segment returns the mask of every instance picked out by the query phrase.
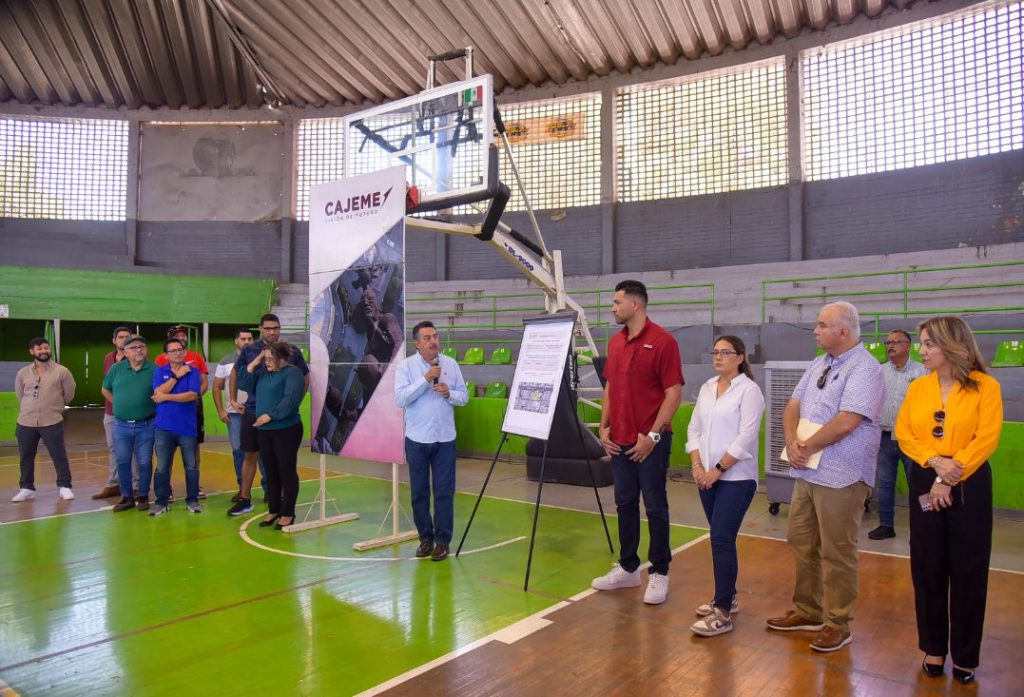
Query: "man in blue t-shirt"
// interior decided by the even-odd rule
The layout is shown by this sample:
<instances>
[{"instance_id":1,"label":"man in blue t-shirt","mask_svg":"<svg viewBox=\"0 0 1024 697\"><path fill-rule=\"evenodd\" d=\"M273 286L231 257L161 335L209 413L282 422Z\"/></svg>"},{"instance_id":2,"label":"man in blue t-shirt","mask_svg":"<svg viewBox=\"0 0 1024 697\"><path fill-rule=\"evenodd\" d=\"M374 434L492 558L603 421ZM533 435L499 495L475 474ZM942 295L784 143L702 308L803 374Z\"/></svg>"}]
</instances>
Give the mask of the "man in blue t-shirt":
<instances>
[{"instance_id":1,"label":"man in blue t-shirt","mask_svg":"<svg viewBox=\"0 0 1024 697\"><path fill-rule=\"evenodd\" d=\"M186 482L186 505L189 512L200 513L204 510L198 502L199 488L199 469L196 457L197 441L197 405L202 388L202 378L199 371L192 368L185 362L186 347L181 340L172 338L165 341L163 346L167 364L155 368L153 380L153 400L156 404L155 448L157 457L157 467L155 477L156 502L150 513L151 517L167 513L170 493L170 472L175 449L180 451L185 470Z\"/></svg>"}]
</instances>

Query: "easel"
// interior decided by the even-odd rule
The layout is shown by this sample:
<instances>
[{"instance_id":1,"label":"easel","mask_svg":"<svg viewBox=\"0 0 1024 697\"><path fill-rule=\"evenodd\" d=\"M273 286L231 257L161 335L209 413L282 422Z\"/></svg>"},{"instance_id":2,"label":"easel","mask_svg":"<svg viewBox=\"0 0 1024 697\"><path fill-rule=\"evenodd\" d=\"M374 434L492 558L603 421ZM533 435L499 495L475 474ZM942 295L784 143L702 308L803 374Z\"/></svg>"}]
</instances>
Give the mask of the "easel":
<instances>
[{"instance_id":1,"label":"easel","mask_svg":"<svg viewBox=\"0 0 1024 697\"><path fill-rule=\"evenodd\" d=\"M544 439L544 447L542 456L537 496L535 504L527 563L524 582L524 591L528 590L537 527L544 483L544 471L546 462L549 439ZM486 477L458 547L455 553L456 558L461 551L499 457L501 451L509 435L507 431L503 431L502 436ZM614 553L613 545L594 476L592 462L586 450L582 428L578 418L574 413L580 443L587 460L587 465L610 552ZM567 396L572 393L567 370L563 370L561 386Z\"/></svg>"}]
</instances>

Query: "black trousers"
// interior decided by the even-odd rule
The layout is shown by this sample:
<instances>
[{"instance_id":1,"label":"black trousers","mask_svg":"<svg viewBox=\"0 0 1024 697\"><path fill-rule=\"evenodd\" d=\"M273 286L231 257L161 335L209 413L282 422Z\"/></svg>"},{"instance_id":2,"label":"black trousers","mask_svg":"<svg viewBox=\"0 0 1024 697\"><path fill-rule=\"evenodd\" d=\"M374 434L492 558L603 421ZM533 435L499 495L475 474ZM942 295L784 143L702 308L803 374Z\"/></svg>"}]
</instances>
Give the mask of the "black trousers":
<instances>
[{"instance_id":1,"label":"black trousers","mask_svg":"<svg viewBox=\"0 0 1024 697\"><path fill-rule=\"evenodd\" d=\"M930 655L945 656L948 650L955 665L969 670L978 666L986 605L993 525L993 496L991 467L986 461L974 474L952 489L953 504L950 508L923 512L918 501L919 496L929 491L935 481L935 470L912 464L910 480L910 555L920 650Z\"/></svg>"},{"instance_id":2,"label":"black trousers","mask_svg":"<svg viewBox=\"0 0 1024 697\"><path fill-rule=\"evenodd\" d=\"M259 452L265 468L265 488L268 498L268 510L270 514L279 514L285 517L294 517L299 487L299 480L297 472L297 453L303 437L303 425L299 423L286 428L269 430L257 429Z\"/></svg>"},{"instance_id":3,"label":"black trousers","mask_svg":"<svg viewBox=\"0 0 1024 697\"><path fill-rule=\"evenodd\" d=\"M42 440L48 451L55 467L57 486L71 488L72 484L70 466L65 446L64 431L64 423L61 421L53 425L42 427L33 427L16 424L16 437L19 449L20 461L20 488L34 490L35 462L39 441Z\"/></svg>"}]
</instances>

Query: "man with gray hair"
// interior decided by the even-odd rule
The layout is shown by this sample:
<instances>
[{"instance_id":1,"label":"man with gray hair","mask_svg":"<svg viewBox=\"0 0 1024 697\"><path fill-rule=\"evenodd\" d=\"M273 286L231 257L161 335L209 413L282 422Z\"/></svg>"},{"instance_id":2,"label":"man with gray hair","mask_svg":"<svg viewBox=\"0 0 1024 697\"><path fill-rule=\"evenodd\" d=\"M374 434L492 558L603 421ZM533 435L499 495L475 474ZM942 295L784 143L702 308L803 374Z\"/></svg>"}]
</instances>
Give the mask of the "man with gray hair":
<instances>
[{"instance_id":1,"label":"man with gray hair","mask_svg":"<svg viewBox=\"0 0 1024 697\"><path fill-rule=\"evenodd\" d=\"M850 627L858 586L858 549L857 538L866 500L875 479L876 458L880 440L879 420L885 397L885 383L879 363L861 344L858 311L848 302L826 304L819 313L814 333L819 347L825 350L804 373L783 413L785 452L795 481L790 508L788 542L795 559L794 609L767 622L769 628L781 631L818 631L810 646L818 652L832 652L852 642Z\"/></svg>"}]
</instances>

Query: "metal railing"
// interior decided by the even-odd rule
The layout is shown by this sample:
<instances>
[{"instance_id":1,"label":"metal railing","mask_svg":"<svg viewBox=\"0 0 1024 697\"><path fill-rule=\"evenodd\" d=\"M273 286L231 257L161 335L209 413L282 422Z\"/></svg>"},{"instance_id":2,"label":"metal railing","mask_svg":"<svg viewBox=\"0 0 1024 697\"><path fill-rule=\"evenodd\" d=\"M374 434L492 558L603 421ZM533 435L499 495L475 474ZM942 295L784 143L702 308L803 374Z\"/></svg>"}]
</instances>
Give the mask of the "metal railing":
<instances>
[{"instance_id":1,"label":"metal railing","mask_svg":"<svg viewBox=\"0 0 1024 697\"><path fill-rule=\"evenodd\" d=\"M861 310L860 315L873 318L873 332L864 335L876 338L885 334L879 328L880 321L886 317L907 319L911 317L947 314L983 314L1024 312L1024 305L1014 305L916 309L913 305L917 300L932 299L941 294L953 291L1024 288L1024 261L1013 261L910 269L865 273L768 279L761 280L761 322L767 322L767 307L770 302L789 303L793 301L812 301L823 303L838 299L867 298L885 299L886 295L898 303L899 307L885 310ZM985 271L1004 268L1011 272L1021 270L1021 279L1002 282L974 282L940 285L912 286L912 278L924 274ZM772 286L873 279L874 278L893 278L896 282L895 287L837 290L823 287L812 292L771 295ZM988 334L1014 334L1023 333L1018 329L985 329L978 332Z\"/></svg>"}]
</instances>

